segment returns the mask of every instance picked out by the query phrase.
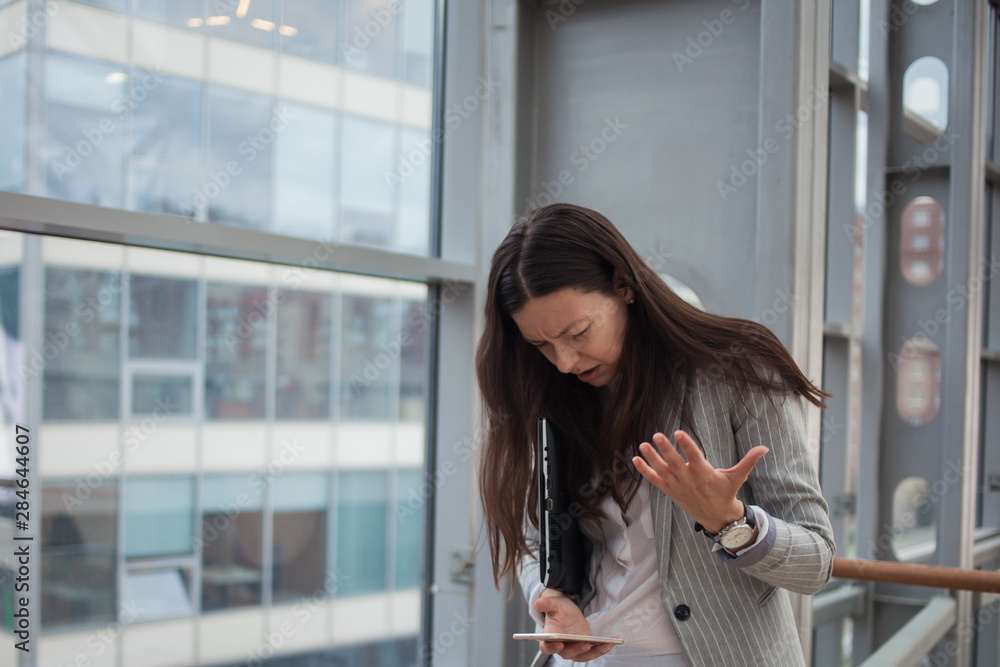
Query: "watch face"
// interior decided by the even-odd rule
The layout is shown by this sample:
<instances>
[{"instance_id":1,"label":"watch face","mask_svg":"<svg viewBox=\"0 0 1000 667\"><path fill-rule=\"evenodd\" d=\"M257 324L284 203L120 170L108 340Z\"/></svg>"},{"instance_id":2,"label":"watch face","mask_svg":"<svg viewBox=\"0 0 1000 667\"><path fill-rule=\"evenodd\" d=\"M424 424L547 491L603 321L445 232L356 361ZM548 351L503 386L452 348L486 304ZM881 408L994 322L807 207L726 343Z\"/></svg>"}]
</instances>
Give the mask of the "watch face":
<instances>
[{"instance_id":1,"label":"watch face","mask_svg":"<svg viewBox=\"0 0 1000 667\"><path fill-rule=\"evenodd\" d=\"M742 547L746 545L753 533L753 528L746 524L742 524L731 529L721 536L719 542L722 547L730 550Z\"/></svg>"}]
</instances>

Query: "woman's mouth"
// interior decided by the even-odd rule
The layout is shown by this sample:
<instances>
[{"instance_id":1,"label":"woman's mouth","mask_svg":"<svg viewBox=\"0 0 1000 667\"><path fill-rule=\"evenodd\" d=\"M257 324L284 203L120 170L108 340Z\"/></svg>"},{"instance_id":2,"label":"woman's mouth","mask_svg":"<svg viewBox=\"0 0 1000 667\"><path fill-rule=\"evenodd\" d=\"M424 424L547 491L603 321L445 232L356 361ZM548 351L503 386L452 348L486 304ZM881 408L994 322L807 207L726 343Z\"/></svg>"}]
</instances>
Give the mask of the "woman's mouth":
<instances>
[{"instance_id":1,"label":"woman's mouth","mask_svg":"<svg viewBox=\"0 0 1000 667\"><path fill-rule=\"evenodd\" d=\"M597 366L583 373L577 374L578 379L583 382L589 382L595 378L598 372L599 366Z\"/></svg>"}]
</instances>

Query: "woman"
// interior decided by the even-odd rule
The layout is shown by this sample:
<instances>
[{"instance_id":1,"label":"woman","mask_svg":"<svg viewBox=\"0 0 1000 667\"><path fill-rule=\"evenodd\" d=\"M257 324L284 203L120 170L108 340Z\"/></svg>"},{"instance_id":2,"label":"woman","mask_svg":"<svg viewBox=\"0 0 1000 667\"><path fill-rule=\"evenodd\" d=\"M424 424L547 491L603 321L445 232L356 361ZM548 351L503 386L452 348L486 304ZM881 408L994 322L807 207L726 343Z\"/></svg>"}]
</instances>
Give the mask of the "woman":
<instances>
[{"instance_id":1,"label":"woman","mask_svg":"<svg viewBox=\"0 0 1000 667\"><path fill-rule=\"evenodd\" d=\"M607 657L598 663L638 665L801 665L803 657L786 589L812 595L829 580L835 549L827 510L805 440L802 398L820 407L826 394L807 379L771 331L753 322L703 313L674 294L606 218L592 210L565 204L555 204L532 211L514 225L494 254L488 282L484 330L475 363L487 421L479 477L495 581L516 570L528 599L530 612L544 631L626 638L622 647L584 643L540 642L542 654L558 654L558 665ZM560 428L570 452L567 479L582 530L592 544L584 590L575 599L543 587L538 578L536 494L532 464L536 419L544 414Z\"/></svg>"}]
</instances>

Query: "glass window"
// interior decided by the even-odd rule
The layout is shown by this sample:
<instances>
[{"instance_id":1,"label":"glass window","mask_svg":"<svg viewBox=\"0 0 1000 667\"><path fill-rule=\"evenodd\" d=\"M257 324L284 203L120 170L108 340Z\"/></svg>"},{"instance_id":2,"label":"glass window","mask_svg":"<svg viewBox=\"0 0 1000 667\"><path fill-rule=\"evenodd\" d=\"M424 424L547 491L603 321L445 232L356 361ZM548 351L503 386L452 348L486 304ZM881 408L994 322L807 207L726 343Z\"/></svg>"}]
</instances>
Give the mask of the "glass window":
<instances>
[{"instance_id":1,"label":"glass window","mask_svg":"<svg viewBox=\"0 0 1000 667\"><path fill-rule=\"evenodd\" d=\"M277 233L324 241L335 241L335 201L334 197L336 142L335 136L336 118L333 113L300 106L288 106L295 120L283 130L278 138L275 153L275 218Z\"/></svg>"},{"instance_id":2,"label":"glass window","mask_svg":"<svg viewBox=\"0 0 1000 667\"><path fill-rule=\"evenodd\" d=\"M0 127L4 128L3 139L0 143L0 190L20 192L24 187L25 151L25 124L26 84L25 57L23 52L0 59L0 99L4 100L4 104L0 105Z\"/></svg>"},{"instance_id":3,"label":"glass window","mask_svg":"<svg viewBox=\"0 0 1000 667\"><path fill-rule=\"evenodd\" d=\"M302 57L334 63L338 62L338 37L339 33L341 4L340 0L285 0L280 3L281 25L278 31L282 50Z\"/></svg>"},{"instance_id":4,"label":"glass window","mask_svg":"<svg viewBox=\"0 0 1000 667\"><path fill-rule=\"evenodd\" d=\"M173 556L193 553L194 533L194 492L193 479L187 476L177 477L139 477L126 479L123 488L124 535L124 554L126 558L143 558Z\"/></svg>"},{"instance_id":5,"label":"glass window","mask_svg":"<svg viewBox=\"0 0 1000 667\"><path fill-rule=\"evenodd\" d=\"M204 0L136 0L135 12L138 17L154 21L180 26L197 27L203 24L204 18Z\"/></svg>"},{"instance_id":6,"label":"glass window","mask_svg":"<svg viewBox=\"0 0 1000 667\"><path fill-rule=\"evenodd\" d=\"M400 179L397 185L400 199L400 207L398 231L393 244L400 251L416 254L427 254L430 247L431 233L430 214L431 178L432 170L430 133L411 130L404 130L402 134L401 153L398 164L409 163L413 172L400 170L398 174Z\"/></svg>"},{"instance_id":7,"label":"glass window","mask_svg":"<svg viewBox=\"0 0 1000 667\"><path fill-rule=\"evenodd\" d=\"M329 417L331 395L331 294L303 292L284 292L277 309L277 348L276 415L277 419L324 419Z\"/></svg>"},{"instance_id":8,"label":"glass window","mask_svg":"<svg viewBox=\"0 0 1000 667\"><path fill-rule=\"evenodd\" d=\"M205 385L206 415L208 419L264 419L266 386L265 371L267 336L267 319L273 305L269 300L267 287L218 284L209 283L207 289Z\"/></svg>"},{"instance_id":9,"label":"glass window","mask_svg":"<svg viewBox=\"0 0 1000 667\"><path fill-rule=\"evenodd\" d=\"M230 475L212 475L204 476L202 491L202 518L201 535L202 557L202 611L261 604L262 563L262 495L264 484L260 476Z\"/></svg>"},{"instance_id":10,"label":"glass window","mask_svg":"<svg viewBox=\"0 0 1000 667\"><path fill-rule=\"evenodd\" d=\"M344 115L343 120L343 151L349 167L341 170L341 241L383 247L392 246L394 238L393 214L395 207L396 178L386 178L396 173L397 169L393 162L396 151L396 131L391 125ZM406 169L399 174L410 173Z\"/></svg>"},{"instance_id":11,"label":"glass window","mask_svg":"<svg viewBox=\"0 0 1000 667\"><path fill-rule=\"evenodd\" d=\"M904 110L918 116L927 123L942 131L948 126L948 73L947 66L938 58L930 56L917 59L908 66L903 76L903 98Z\"/></svg>"},{"instance_id":12,"label":"glass window","mask_svg":"<svg viewBox=\"0 0 1000 667\"><path fill-rule=\"evenodd\" d=\"M348 47L345 51L347 66L379 76L392 78L396 76L397 40L398 27L404 3L387 0L346 0L347 15L346 26L347 30L346 39Z\"/></svg>"},{"instance_id":13,"label":"glass window","mask_svg":"<svg viewBox=\"0 0 1000 667\"><path fill-rule=\"evenodd\" d=\"M195 381L193 375L169 374L146 374L136 373L132 375L131 393L131 412L132 416L151 415L165 417L193 416L195 409Z\"/></svg>"},{"instance_id":14,"label":"glass window","mask_svg":"<svg viewBox=\"0 0 1000 667\"><path fill-rule=\"evenodd\" d=\"M132 158L130 165L132 210L179 215L189 217L195 214L195 200L204 170L201 165L202 127L202 83L138 69L133 76L129 108L134 107L131 125L131 146Z\"/></svg>"},{"instance_id":15,"label":"glass window","mask_svg":"<svg viewBox=\"0 0 1000 667\"><path fill-rule=\"evenodd\" d=\"M130 277L129 354L132 358L171 359L195 359L197 352L197 285L196 281L137 275Z\"/></svg>"},{"instance_id":16,"label":"glass window","mask_svg":"<svg viewBox=\"0 0 1000 667\"><path fill-rule=\"evenodd\" d=\"M400 359L400 382L398 419L405 421L423 421L425 417L427 385L427 331L430 325L430 318L426 302L403 301L403 310Z\"/></svg>"},{"instance_id":17,"label":"glass window","mask_svg":"<svg viewBox=\"0 0 1000 667\"><path fill-rule=\"evenodd\" d=\"M77 0L77 1L97 7L121 13L126 12L127 0Z\"/></svg>"},{"instance_id":18,"label":"glass window","mask_svg":"<svg viewBox=\"0 0 1000 667\"><path fill-rule=\"evenodd\" d=\"M395 588L413 588L419 586L422 557L422 525L424 513L424 504L427 500L422 491L423 476L421 469L399 469L396 476L396 526Z\"/></svg>"},{"instance_id":19,"label":"glass window","mask_svg":"<svg viewBox=\"0 0 1000 667\"><path fill-rule=\"evenodd\" d=\"M432 0L407 0L403 6L403 38L405 79L408 83L427 88L432 87L433 64L434 6Z\"/></svg>"},{"instance_id":20,"label":"glass window","mask_svg":"<svg viewBox=\"0 0 1000 667\"><path fill-rule=\"evenodd\" d=\"M77 420L81 421L116 419L119 413L119 342L120 304L123 279L120 273L46 268L45 343L41 351L27 351L29 368L44 367L44 419L49 420Z\"/></svg>"},{"instance_id":21,"label":"glass window","mask_svg":"<svg viewBox=\"0 0 1000 667\"><path fill-rule=\"evenodd\" d=\"M272 599L277 602L325 594L326 563L328 488L326 474L311 473L286 473L274 478L272 483L273 513L273 562Z\"/></svg>"},{"instance_id":22,"label":"glass window","mask_svg":"<svg viewBox=\"0 0 1000 667\"><path fill-rule=\"evenodd\" d=\"M339 472L337 503L337 538L336 561L339 586L338 594L344 596L385 590L387 586L386 576L387 564L387 473L383 471L352 470Z\"/></svg>"},{"instance_id":23,"label":"glass window","mask_svg":"<svg viewBox=\"0 0 1000 667\"><path fill-rule=\"evenodd\" d=\"M903 345L898 355L890 354L890 360L897 372L897 411L901 419L913 426L921 426L931 421L939 413L941 384L940 371L941 360L939 348L934 342L921 336L907 340Z\"/></svg>"},{"instance_id":24,"label":"glass window","mask_svg":"<svg viewBox=\"0 0 1000 667\"><path fill-rule=\"evenodd\" d=\"M267 99L257 95L211 85L209 89L209 154L208 169L201 187L193 199L197 210L207 209L208 221L262 230L268 229L270 206L270 179L272 146L276 134L269 125L271 110Z\"/></svg>"},{"instance_id":25,"label":"glass window","mask_svg":"<svg viewBox=\"0 0 1000 667\"><path fill-rule=\"evenodd\" d=\"M168 567L136 568L130 567L125 577L123 599L130 601L139 621L145 621L192 615L194 611L194 602L192 598L192 569L188 567Z\"/></svg>"},{"instance_id":26,"label":"glass window","mask_svg":"<svg viewBox=\"0 0 1000 667\"><path fill-rule=\"evenodd\" d=\"M928 285L937 279L943 269L944 259L944 240L945 218L943 208L933 197L919 196L910 201L902 212L900 251L901 270L905 279L910 283L917 286ZM931 239L935 239L936 243L932 246Z\"/></svg>"},{"instance_id":27,"label":"glass window","mask_svg":"<svg viewBox=\"0 0 1000 667\"><path fill-rule=\"evenodd\" d=\"M0 267L0 325L8 337L15 339L20 339L19 317L20 297L20 267L16 266ZM0 240L10 242L21 243L20 235L16 235L16 241L12 238Z\"/></svg>"},{"instance_id":28,"label":"glass window","mask_svg":"<svg viewBox=\"0 0 1000 667\"><path fill-rule=\"evenodd\" d=\"M392 414L393 368L397 364L391 343L391 317L395 303L391 299L344 296L343 301L341 367L343 390L341 394L341 417L347 419L375 419L388 420Z\"/></svg>"},{"instance_id":29,"label":"glass window","mask_svg":"<svg viewBox=\"0 0 1000 667\"><path fill-rule=\"evenodd\" d=\"M892 549L895 557L905 562L936 549L936 507L941 495L933 493L926 479L914 476L903 479L894 489L892 509L893 514L892 537Z\"/></svg>"},{"instance_id":30,"label":"glass window","mask_svg":"<svg viewBox=\"0 0 1000 667\"><path fill-rule=\"evenodd\" d=\"M45 482L42 488L41 612L41 624L46 629L62 626L91 625L105 625L116 620L117 598L116 573L116 518L117 498L115 482L102 481L93 486L89 482L71 483Z\"/></svg>"},{"instance_id":31,"label":"glass window","mask_svg":"<svg viewBox=\"0 0 1000 667\"><path fill-rule=\"evenodd\" d=\"M112 65L86 59L50 53L46 56L46 84L48 136L45 157L47 177L47 193L50 197L109 207L121 207L123 203L123 163L124 125L129 112L124 94L127 77L121 65Z\"/></svg>"},{"instance_id":32,"label":"glass window","mask_svg":"<svg viewBox=\"0 0 1000 667\"><path fill-rule=\"evenodd\" d=\"M253 0L253 2L244 2L209 0L209 13L218 17L215 21L207 20L211 35L242 42L264 48L273 48L276 32L276 10L274 0Z\"/></svg>"}]
</instances>

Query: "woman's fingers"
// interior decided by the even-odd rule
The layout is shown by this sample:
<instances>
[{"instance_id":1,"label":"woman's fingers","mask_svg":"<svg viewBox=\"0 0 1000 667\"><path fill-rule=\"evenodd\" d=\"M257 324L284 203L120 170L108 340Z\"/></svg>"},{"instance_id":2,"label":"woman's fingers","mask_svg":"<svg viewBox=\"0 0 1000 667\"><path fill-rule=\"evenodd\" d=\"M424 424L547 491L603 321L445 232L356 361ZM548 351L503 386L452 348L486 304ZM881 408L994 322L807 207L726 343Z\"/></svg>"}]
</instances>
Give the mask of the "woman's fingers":
<instances>
[{"instance_id":1,"label":"woman's fingers","mask_svg":"<svg viewBox=\"0 0 1000 667\"><path fill-rule=\"evenodd\" d=\"M575 661L582 662L595 659L605 655L615 647L609 644L598 644L593 646L587 651L573 658ZM567 657L561 654L561 657Z\"/></svg>"},{"instance_id":2,"label":"woman's fingers","mask_svg":"<svg viewBox=\"0 0 1000 667\"><path fill-rule=\"evenodd\" d=\"M550 655L557 654L565 648L565 644L561 642L547 641L540 641L539 643L541 652Z\"/></svg>"},{"instance_id":3,"label":"woman's fingers","mask_svg":"<svg viewBox=\"0 0 1000 667\"><path fill-rule=\"evenodd\" d=\"M769 450L766 446L759 445L754 447L745 455L743 459L728 471L739 480L741 484L748 478L751 471L757 463Z\"/></svg>"}]
</instances>

